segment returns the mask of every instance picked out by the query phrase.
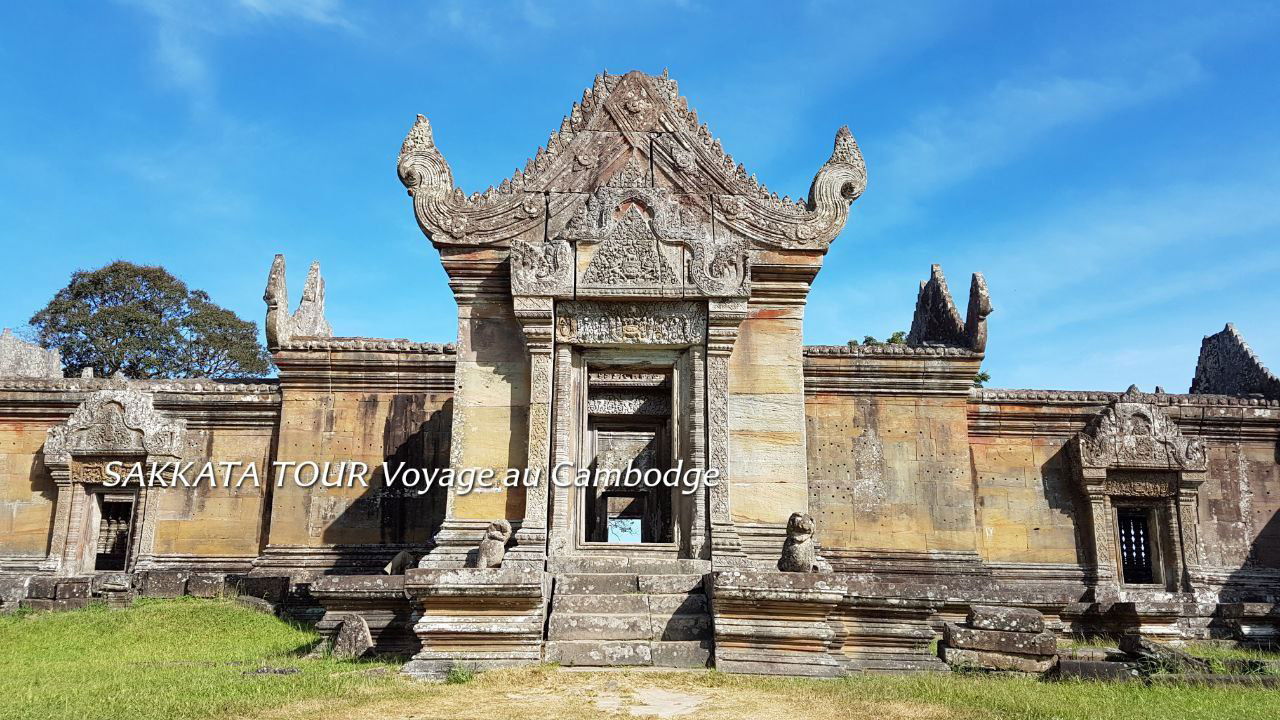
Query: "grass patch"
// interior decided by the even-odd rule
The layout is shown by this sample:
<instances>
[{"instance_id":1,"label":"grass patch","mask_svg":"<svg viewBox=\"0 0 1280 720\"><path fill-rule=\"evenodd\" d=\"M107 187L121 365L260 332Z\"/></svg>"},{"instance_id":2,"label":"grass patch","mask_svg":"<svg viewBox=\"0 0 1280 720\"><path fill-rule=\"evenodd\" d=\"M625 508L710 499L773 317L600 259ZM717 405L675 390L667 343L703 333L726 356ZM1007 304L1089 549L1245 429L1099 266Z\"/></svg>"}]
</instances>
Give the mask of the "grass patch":
<instances>
[{"instance_id":1,"label":"grass patch","mask_svg":"<svg viewBox=\"0 0 1280 720\"><path fill-rule=\"evenodd\" d=\"M0 616L0 718L145 720L248 717L260 720L401 720L409 718L509 717L566 720L627 717L673 711L668 717L743 720L831 715L848 720L989 720L997 718L1084 720L1252 719L1280 717L1280 692L1249 688L1147 687L1139 684L1045 683L1032 679L945 673L899 676L861 676L831 681L741 676L711 671L666 673L565 671L550 665L478 674L459 665L444 684L415 683L398 675L398 662L351 662L301 656L316 642L316 634L222 600L143 601L125 611L96 607L74 612Z\"/></svg>"},{"instance_id":2,"label":"grass patch","mask_svg":"<svg viewBox=\"0 0 1280 720\"><path fill-rule=\"evenodd\" d=\"M391 687L399 666L382 663L352 663L326 659L305 660L299 655L318 640L315 634L227 601L184 598L173 600L141 600L133 608L112 610L99 605L72 612L0 615L0 718L115 718L137 720L223 717L315 697Z\"/></svg>"}]
</instances>

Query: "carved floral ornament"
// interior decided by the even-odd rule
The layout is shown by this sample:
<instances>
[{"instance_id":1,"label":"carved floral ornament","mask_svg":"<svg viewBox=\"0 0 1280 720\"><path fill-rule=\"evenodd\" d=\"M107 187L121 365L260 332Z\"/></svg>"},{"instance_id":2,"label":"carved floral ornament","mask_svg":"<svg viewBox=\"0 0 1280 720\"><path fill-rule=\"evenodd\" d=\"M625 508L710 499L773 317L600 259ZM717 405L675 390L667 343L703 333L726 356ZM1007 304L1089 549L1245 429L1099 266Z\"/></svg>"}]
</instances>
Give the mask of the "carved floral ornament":
<instances>
[{"instance_id":1,"label":"carved floral ornament","mask_svg":"<svg viewBox=\"0 0 1280 720\"><path fill-rule=\"evenodd\" d=\"M1158 407L1151 404L1126 400L1126 395L1101 412L1084 431L1077 435L1073 443L1081 468L1118 468L1191 471L1205 471L1207 467L1207 454L1202 441L1184 436L1173 421Z\"/></svg>"},{"instance_id":2,"label":"carved floral ornament","mask_svg":"<svg viewBox=\"0 0 1280 720\"><path fill-rule=\"evenodd\" d=\"M184 420L170 418L155 409L151 395L134 388L99 390L87 397L76 409L67 421L48 430L44 450L46 462L68 464L73 456L150 456L179 457L186 428Z\"/></svg>"},{"instance_id":3,"label":"carved floral ornament","mask_svg":"<svg viewBox=\"0 0 1280 720\"><path fill-rule=\"evenodd\" d=\"M398 175L412 197L419 225L436 245L488 245L509 242L542 225L547 207L541 194L556 187L556 182L572 172L595 167L602 158L614 158L623 147L659 166L677 193L714 194L716 210L729 235L765 247L826 249L843 227L851 204L866 188L865 162L849 129L838 130L832 154L816 174L806 201L795 201L772 193L729 156L687 103L670 77L631 72L625 75L600 74L549 139L523 167L497 187L468 196L454 185L451 170L434 141L430 122L420 115L403 142L397 165ZM663 137L664 154L655 154L647 137ZM574 192L592 192L598 187L581 187ZM635 185L635 178L618 184Z\"/></svg>"}]
</instances>

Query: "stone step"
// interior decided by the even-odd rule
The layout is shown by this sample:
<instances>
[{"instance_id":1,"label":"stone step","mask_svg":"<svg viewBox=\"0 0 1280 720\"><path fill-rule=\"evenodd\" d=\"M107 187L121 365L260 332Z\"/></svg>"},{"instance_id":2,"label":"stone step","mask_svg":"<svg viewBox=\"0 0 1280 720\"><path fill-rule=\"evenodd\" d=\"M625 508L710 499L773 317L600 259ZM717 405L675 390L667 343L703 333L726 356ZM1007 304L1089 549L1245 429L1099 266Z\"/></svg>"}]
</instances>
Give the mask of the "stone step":
<instances>
[{"instance_id":1,"label":"stone step","mask_svg":"<svg viewBox=\"0 0 1280 720\"><path fill-rule=\"evenodd\" d=\"M589 595L565 594L557 592L553 597L551 611L553 616L562 613L587 614L647 614L651 608L648 596L636 593L626 594L593 594Z\"/></svg>"},{"instance_id":2,"label":"stone step","mask_svg":"<svg viewBox=\"0 0 1280 720\"><path fill-rule=\"evenodd\" d=\"M546 643L546 660L566 666L610 667L649 666L681 668L707 667L712 654L712 645L710 641L659 642L639 641L579 640L574 641L554 640Z\"/></svg>"},{"instance_id":3,"label":"stone step","mask_svg":"<svg viewBox=\"0 0 1280 720\"><path fill-rule=\"evenodd\" d=\"M595 614L553 613L548 623L547 636L549 640L648 640L654 631L649 614Z\"/></svg>"},{"instance_id":4,"label":"stone step","mask_svg":"<svg viewBox=\"0 0 1280 720\"><path fill-rule=\"evenodd\" d=\"M630 573L567 573L556 575L555 592L559 594L616 594L627 593L666 594L686 594L693 593L704 594L704 575L687 573L650 575Z\"/></svg>"},{"instance_id":5,"label":"stone step","mask_svg":"<svg viewBox=\"0 0 1280 720\"><path fill-rule=\"evenodd\" d=\"M652 647L648 641L563 641L551 640L546 643L546 660L568 666L652 666Z\"/></svg>"},{"instance_id":6,"label":"stone step","mask_svg":"<svg viewBox=\"0 0 1280 720\"><path fill-rule=\"evenodd\" d=\"M575 595L590 595L639 593L638 575L615 573L610 574L600 573L588 574L565 574L556 576L554 594Z\"/></svg>"},{"instance_id":7,"label":"stone step","mask_svg":"<svg viewBox=\"0 0 1280 720\"><path fill-rule=\"evenodd\" d=\"M656 615L650 615L652 639L662 641L693 641L710 640L712 636L712 620L710 615L705 613L696 614L676 614L664 617Z\"/></svg>"}]
</instances>

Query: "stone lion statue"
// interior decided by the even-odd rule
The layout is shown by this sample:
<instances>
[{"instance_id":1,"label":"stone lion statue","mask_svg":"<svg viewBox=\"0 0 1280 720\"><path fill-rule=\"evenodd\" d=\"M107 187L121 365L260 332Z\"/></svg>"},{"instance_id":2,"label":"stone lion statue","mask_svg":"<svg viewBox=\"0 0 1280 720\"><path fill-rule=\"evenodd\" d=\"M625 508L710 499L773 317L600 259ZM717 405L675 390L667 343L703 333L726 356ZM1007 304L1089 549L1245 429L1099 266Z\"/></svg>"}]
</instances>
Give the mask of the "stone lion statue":
<instances>
[{"instance_id":1,"label":"stone lion statue","mask_svg":"<svg viewBox=\"0 0 1280 720\"><path fill-rule=\"evenodd\" d=\"M511 538L512 530L510 523L505 520L497 520L489 524L485 537L479 544L474 560L468 561L468 567L477 568L497 568L501 566L505 553L507 541Z\"/></svg>"},{"instance_id":2,"label":"stone lion statue","mask_svg":"<svg viewBox=\"0 0 1280 720\"><path fill-rule=\"evenodd\" d=\"M778 564L778 569L785 572L819 572L826 568L826 563L818 557L816 543L814 539L815 522L811 516L805 513L795 512L790 517L787 524L787 535Z\"/></svg>"}]
</instances>

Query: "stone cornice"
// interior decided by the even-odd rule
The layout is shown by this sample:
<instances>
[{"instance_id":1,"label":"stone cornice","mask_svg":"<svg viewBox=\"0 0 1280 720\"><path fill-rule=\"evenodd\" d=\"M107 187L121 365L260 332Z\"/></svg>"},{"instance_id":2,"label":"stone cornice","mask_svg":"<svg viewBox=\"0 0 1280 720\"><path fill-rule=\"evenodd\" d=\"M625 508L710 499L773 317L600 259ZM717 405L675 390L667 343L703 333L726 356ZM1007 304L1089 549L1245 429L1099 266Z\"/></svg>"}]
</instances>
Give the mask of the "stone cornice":
<instances>
[{"instance_id":1,"label":"stone cornice","mask_svg":"<svg viewBox=\"0 0 1280 720\"><path fill-rule=\"evenodd\" d=\"M956 348L928 347L914 348L899 344L872 346L816 348L811 346L804 349L804 381L806 394L917 395L967 397L983 358L983 354Z\"/></svg>"},{"instance_id":2,"label":"stone cornice","mask_svg":"<svg viewBox=\"0 0 1280 720\"><path fill-rule=\"evenodd\" d=\"M1066 391L1018 389L974 388L969 395L969 428L971 436L1036 436L1066 439L1080 431L1107 406L1125 397L1126 393L1102 391ZM1244 441L1275 442L1280 436L1280 403L1260 398L1213 395L1139 393L1126 396L1164 409L1183 432L1212 442L1225 443Z\"/></svg>"},{"instance_id":3,"label":"stone cornice","mask_svg":"<svg viewBox=\"0 0 1280 720\"><path fill-rule=\"evenodd\" d=\"M451 393L454 388L454 370L456 362L456 349L452 344L414 343L407 341L358 338L338 338L319 342L315 348L286 347L274 354L273 358L280 371L281 391L340 392Z\"/></svg>"}]
</instances>

